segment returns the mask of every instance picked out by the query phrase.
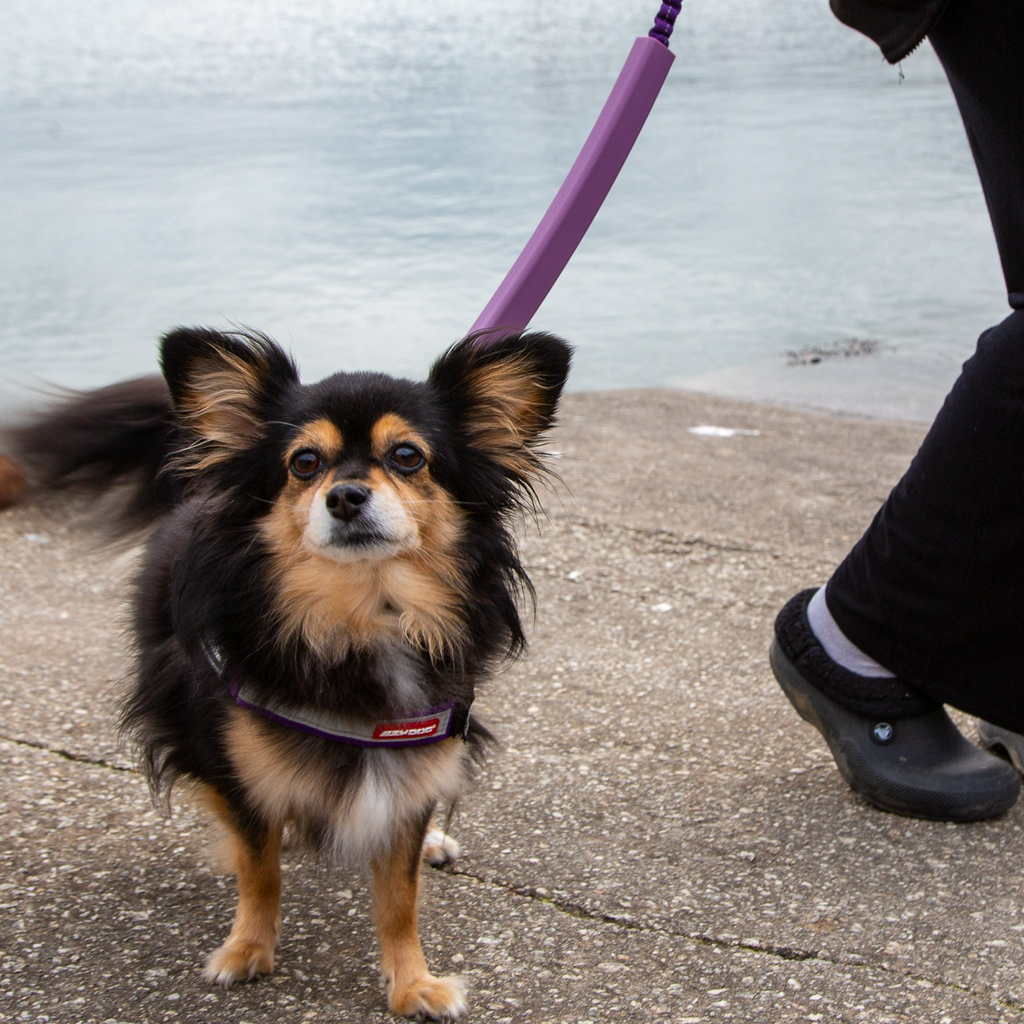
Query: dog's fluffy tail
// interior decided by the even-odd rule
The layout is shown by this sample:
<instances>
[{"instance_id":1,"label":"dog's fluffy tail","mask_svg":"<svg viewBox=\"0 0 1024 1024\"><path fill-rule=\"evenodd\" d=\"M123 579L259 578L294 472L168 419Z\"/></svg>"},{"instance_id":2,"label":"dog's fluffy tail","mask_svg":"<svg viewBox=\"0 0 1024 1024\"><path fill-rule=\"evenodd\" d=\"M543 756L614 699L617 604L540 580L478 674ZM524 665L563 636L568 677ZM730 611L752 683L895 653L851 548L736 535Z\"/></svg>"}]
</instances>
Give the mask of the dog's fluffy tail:
<instances>
[{"instance_id":1,"label":"dog's fluffy tail","mask_svg":"<svg viewBox=\"0 0 1024 1024\"><path fill-rule=\"evenodd\" d=\"M168 458L180 443L179 431L167 385L161 377L152 375L85 392L66 391L47 408L4 431L0 447L21 464L29 480L30 493L41 495L74 487L94 496L116 491L119 498L115 516L108 522L110 535L146 528L182 498L181 481L167 468Z\"/></svg>"}]
</instances>

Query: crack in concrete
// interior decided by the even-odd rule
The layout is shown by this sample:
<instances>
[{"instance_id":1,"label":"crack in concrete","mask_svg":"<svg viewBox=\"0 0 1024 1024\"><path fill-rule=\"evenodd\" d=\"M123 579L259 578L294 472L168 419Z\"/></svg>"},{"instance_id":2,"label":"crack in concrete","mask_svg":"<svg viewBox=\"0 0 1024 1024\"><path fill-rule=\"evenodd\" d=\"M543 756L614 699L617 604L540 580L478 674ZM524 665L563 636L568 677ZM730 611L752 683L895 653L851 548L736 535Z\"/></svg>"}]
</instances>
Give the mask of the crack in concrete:
<instances>
[{"instance_id":1,"label":"crack in concrete","mask_svg":"<svg viewBox=\"0 0 1024 1024\"><path fill-rule=\"evenodd\" d=\"M625 524L611 523L599 518L580 516L566 516L570 526L599 533L626 534L647 542L661 542L669 544L669 553L686 554L690 552L677 550L681 547L689 549L700 548L718 551L727 551L745 554L774 556L772 549L723 541L714 541L699 535L688 536L665 528L655 527L641 527Z\"/></svg>"},{"instance_id":2,"label":"crack in concrete","mask_svg":"<svg viewBox=\"0 0 1024 1024\"><path fill-rule=\"evenodd\" d=\"M500 889L522 898L545 904L568 916L642 933L660 934L689 941L708 948L737 949L796 962L816 961L825 964L866 969L872 968L910 980L960 992L971 997L1014 1013L1024 1019L1024 1007L998 995L979 992L966 985L942 979L936 979L893 968L882 962L869 960L856 954L845 957L829 955L820 950L807 950L792 946L724 939L701 933L689 933L662 926L642 923L632 918L591 910L579 904L538 891L536 887L519 885L479 875L457 866L445 866L445 873L469 879L479 884ZM0 741L49 753L72 762L129 774L138 774L136 769L80 755L36 741L27 740L0 734Z\"/></svg>"},{"instance_id":3,"label":"crack in concrete","mask_svg":"<svg viewBox=\"0 0 1024 1024\"><path fill-rule=\"evenodd\" d=\"M883 962L870 960L857 954L845 956L831 955L819 950L806 950L791 946L725 939L702 933L690 933L663 926L642 923L634 919L592 910L570 901L539 892L535 887L519 885L475 874L458 866L448 866L446 873L470 879L482 885L495 887L520 897L548 905L570 917L611 925L625 930L664 935L690 941L708 948L737 949L796 962L816 961L824 964L864 969L875 969L887 974L893 974L910 981L922 982L937 987L956 991L1024 1017L1024 1007L996 994L980 992L958 982L933 978L894 968Z\"/></svg>"},{"instance_id":4,"label":"crack in concrete","mask_svg":"<svg viewBox=\"0 0 1024 1024\"><path fill-rule=\"evenodd\" d=\"M104 768L114 771L132 774L138 774L137 770L130 767L114 764L105 760L86 757L58 747L50 746L44 743L0 734L0 741L7 742L17 746L23 746L52 754L73 762Z\"/></svg>"}]
</instances>

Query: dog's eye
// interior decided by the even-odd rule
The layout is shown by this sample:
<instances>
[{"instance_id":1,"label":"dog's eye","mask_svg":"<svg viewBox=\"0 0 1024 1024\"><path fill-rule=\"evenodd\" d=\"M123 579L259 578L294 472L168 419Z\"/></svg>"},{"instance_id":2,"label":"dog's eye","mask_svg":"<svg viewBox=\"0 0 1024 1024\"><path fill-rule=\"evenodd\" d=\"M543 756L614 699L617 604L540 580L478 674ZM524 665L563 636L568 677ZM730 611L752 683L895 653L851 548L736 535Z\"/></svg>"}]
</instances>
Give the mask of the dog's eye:
<instances>
[{"instance_id":1,"label":"dog's eye","mask_svg":"<svg viewBox=\"0 0 1024 1024\"><path fill-rule=\"evenodd\" d=\"M412 473L421 468L425 463L424 456L417 448L409 444L400 444L391 451L389 459L395 468L404 473Z\"/></svg>"},{"instance_id":2,"label":"dog's eye","mask_svg":"<svg viewBox=\"0 0 1024 1024\"><path fill-rule=\"evenodd\" d=\"M302 479L307 479L315 475L321 469L321 459L316 452L309 450L304 450L295 454L291 460L290 467L293 474Z\"/></svg>"}]
</instances>

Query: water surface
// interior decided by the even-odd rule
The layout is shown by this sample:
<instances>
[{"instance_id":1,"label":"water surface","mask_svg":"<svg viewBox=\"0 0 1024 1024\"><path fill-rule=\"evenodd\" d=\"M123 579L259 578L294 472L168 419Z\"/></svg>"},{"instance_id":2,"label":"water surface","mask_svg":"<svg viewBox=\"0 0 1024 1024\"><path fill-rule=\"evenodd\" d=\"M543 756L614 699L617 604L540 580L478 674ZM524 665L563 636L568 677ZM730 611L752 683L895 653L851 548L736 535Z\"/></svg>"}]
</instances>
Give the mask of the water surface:
<instances>
[{"instance_id":1,"label":"water surface","mask_svg":"<svg viewBox=\"0 0 1024 1024\"><path fill-rule=\"evenodd\" d=\"M583 9L546 0L509 0L497 6L442 0L405 7L344 0L228 0L141 4L134 0L6 0L0 11L0 365L4 393L37 377L82 387L153 370L157 335L176 323L253 324L289 346L310 378L338 369L378 368L416 376L472 323L531 232L581 145L635 36L647 32L656 3L603 0ZM869 42L835 22L824 0L686 0L672 46L678 57L662 96L608 203L533 324L563 335L579 347L572 386L587 389L683 383L727 393L920 418L931 416L981 330L1005 315L1005 296L982 196L948 86L927 44L903 64L903 81ZM863 358L787 367L785 352L852 338L881 340L882 352Z\"/></svg>"}]
</instances>

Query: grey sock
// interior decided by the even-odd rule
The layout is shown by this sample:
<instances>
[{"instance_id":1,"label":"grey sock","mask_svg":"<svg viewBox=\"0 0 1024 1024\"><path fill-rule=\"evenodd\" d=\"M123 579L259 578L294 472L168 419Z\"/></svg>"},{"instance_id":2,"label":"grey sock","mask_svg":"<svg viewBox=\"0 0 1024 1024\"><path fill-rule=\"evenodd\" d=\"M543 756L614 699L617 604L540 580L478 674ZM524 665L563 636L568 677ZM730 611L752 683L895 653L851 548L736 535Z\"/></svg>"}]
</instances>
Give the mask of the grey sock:
<instances>
[{"instance_id":1,"label":"grey sock","mask_svg":"<svg viewBox=\"0 0 1024 1024\"><path fill-rule=\"evenodd\" d=\"M855 646L843 633L829 611L826 601L825 587L821 587L811 599L807 609L807 618L812 631L826 653L833 661L857 675L873 678L895 678L894 674Z\"/></svg>"}]
</instances>

